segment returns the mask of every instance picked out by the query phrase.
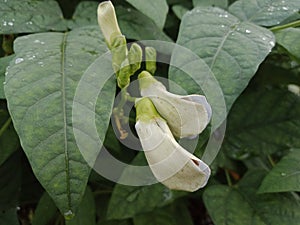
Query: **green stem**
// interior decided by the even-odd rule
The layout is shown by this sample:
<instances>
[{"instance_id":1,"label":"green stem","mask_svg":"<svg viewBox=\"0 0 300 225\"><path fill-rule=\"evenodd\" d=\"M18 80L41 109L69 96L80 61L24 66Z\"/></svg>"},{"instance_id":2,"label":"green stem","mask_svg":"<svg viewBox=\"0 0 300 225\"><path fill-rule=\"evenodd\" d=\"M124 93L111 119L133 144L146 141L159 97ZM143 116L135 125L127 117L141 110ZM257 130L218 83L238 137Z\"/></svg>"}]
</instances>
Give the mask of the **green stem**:
<instances>
[{"instance_id":1,"label":"green stem","mask_svg":"<svg viewBox=\"0 0 300 225\"><path fill-rule=\"evenodd\" d=\"M298 21L294 21L290 23L282 25L276 26L269 29L274 32L284 29L292 27L296 27L300 26L300 20L296 20Z\"/></svg>"},{"instance_id":2,"label":"green stem","mask_svg":"<svg viewBox=\"0 0 300 225\"><path fill-rule=\"evenodd\" d=\"M267 155L267 157L272 167L276 166L275 165L275 163L273 159L270 155Z\"/></svg>"},{"instance_id":3,"label":"green stem","mask_svg":"<svg viewBox=\"0 0 300 225\"><path fill-rule=\"evenodd\" d=\"M0 131L0 138L9 126L12 120L11 121L11 117L10 116L1 128Z\"/></svg>"},{"instance_id":4,"label":"green stem","mask_svg":"<svg viewBox=\"0 0 300 225\"><path fill-rule=\"evenodd\" d=\"M232 186L232 182L230 176L230 175L227 169L225 169L225 174L227 182L230 187Z\"/></svg>"}]
</instances>

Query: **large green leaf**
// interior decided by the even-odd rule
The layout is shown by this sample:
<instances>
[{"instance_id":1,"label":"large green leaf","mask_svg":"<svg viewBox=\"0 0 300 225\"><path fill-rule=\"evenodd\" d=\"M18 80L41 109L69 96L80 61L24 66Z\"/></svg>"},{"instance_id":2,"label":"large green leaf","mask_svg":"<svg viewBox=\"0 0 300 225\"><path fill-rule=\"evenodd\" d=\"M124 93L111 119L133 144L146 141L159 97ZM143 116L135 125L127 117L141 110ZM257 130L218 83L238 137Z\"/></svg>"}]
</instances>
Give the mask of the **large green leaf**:
<instances>
[{"instance_id":1,"label":"large green leaf","mask_svg":"<svg viewBox=\"0 0 300 225\"><path fill-rule=\"evenodd\" d=\"M1 0L0 9L0 34L23 33L28 33L44 31L49 30L66 30L66 25L64 21L62 13L59 6L57 2L53 0L21 0L23 1L15 0Z\"/></svg>"},{"instance_id":2,"label":"large green leaf","mask_svg":"<svg viewBox=\"0 0 300 225\"><path fill-rule=\"evenodd\" d=\"M240 225L280 225L284 224L295 225L299 224L300 214L300 210L299 201L291 195L279 194L256 194L257 188L265 175L265 171L255 170L247 173L238 186L238 188L225 186L226 185L216 185L208 187L205 191L203 196L205 205L215 225L231 224Z\"/></svg>"},{"instance_id":3,"label":"large green leaf","mask_svg":"<svg viewBox=\"0 0 300 225\"><path fill-rule=\"evenodd\" d=\"M106 52L106 46L98 27L93 26L74 30L67 33L43 33L24 36L17 39L14 46L17 58L10 64L6 78L5 93L8 101L8 105L15 127L20 138L22 146L29 160L35 175L54 201L60 210L67 216L73 213L79 204L83 195L89 175L90 169L79 150L73 132L72 119L73 101L77 85L88 66L102 53ZM96 104L95 109L102 122L98 133L100 137L104 138L109 121L115 90L113 79L110 87L107 91L105 98L100 100L101 104ZM82 92L80 98L85 100L82 105L86 108L91 105L89 98L90 92ZM102 70L98 70L99 77L105 76ZM81 131L81 126L76 128ZM94 83L98 80L94 77ZM85 118L85 114L80 117Z\"/></svg>"},{"instance_id":4,"label":"large green leaf","mask_svg":"<svg viewBox=\"0 0 300 225\"><path fill-rule=\"evenodd\" d=\"M235 15L239 18L244 21L250 21L259 25L266 26L271 26L279 24L292 15L298 12L300 8L300 0L239 0L232 4L229 8L230 12Z\"/></svg>"},{"instance_id":5,"label":"large green leaf","mask_svg":"<svg viewBox=\"0 0 300 225\"><path fill-rule=\"evenodd\" d=\"M186 193L179 191L173 191L169 189L160 183L144 186L130 186L118 184L115 186L110 200L107 215L108 219L121 219L133 217L138 214L148 212L158 207L161 207L170 203L179 197ZM134 171L129 167L124 170L121 179L130 179L130 177L147 176L146 174L142 174ZM145 164L146 160L143 154L141 152L133 161L134 164Z\"/></svg>"},{"instance_id":6,"label":"large green leaf","mask_svg":"<svg viewBox=\"0 0 300 225\"><path fill-rule=\"evenodd\" d=\"M4 211L0 211L0 224L11 225L19 225L20 223L19 224L16 208L12 208Z\"/></svg>"},{"instance_id":7,"label":"large green leaf","mask_svg":"<svg viewBox=\"0 0 300 225\"><path fill-rule=\"evenodd\" d=\"M264 179L259 189L259 193L275 192L300 191L300 155L300 149L292 149L290 153L282 159L280 161L271 171Z\"/></svg>"},{"instance_id":8,"label":"large green leaf","mask_svg":"<svg viewBox=\"0 0 300 225\"><path fill-rule=\"evenodd\" d=\"M209 67L218 81L223 92L228 110L236 99L245 88L251 78L255 73L258 67L271 50L275 42L273 34L266 29L249 22L243 22L234 16L221 9L212 7L206 8L197 7L184 15L182 20L179 32L177 43L191 50L207 63ZM190 57L183 55L182 50L173 51L171 63L180 62L187 67L191 67L190 71L194 81L198 80L202 81L204 88L206 86L205 81L208 78L203 77L200 72L205 68L194 65L195 63ZM169 76L172 80L179 81L185 80L184 84L187 91L199 89L192 81L188 80L186 75L182 74L179 70L172 67L169 72ZM213 108L214 113L219 112Z\"/></svg>"},{"instance_id":9,"label":"large green leaf","mask_svg":"<svg viewBox=\"0 0 300 225\"><path fill-rule=\"evenodd\" d=\"M58 210L50 196L45 192L40 199L34 213L34 216L32 221L32 225L47 225L54 216Z\"/></svg>"},{"instance_id":10,"label":"large green leaf","mask_svg":"<svg viewBox=\"0 0 300 225\"><path fill-rule=\"evenodd\" d=\"M160 225L192 225L194 224L187 208L184 204L176 204L169 206L157 209L147 213L141 214L138 215L133 218L134 224L135 225L148 225L151 220L151 224Z\"/></svg>"},{"instance_id":11,"label":"large green leaf","mask_svg":"<svg viewBox=\"0 0 300 225\"><path fill-rule=\"evenodd\" d=\"M275 153L278 150L282 150L294 147L300 147L300 132L299 128L300 124L300 97L286 90L279 89L265 90L258 90L254 92L250 92L246 93L240 97L231 111L227 123L227 131L223 147L227 154L236 159L243 159L252 154L258 155Z\"/></svg>"},{"instance_id":12,"label":"large green leaf","mask_svg":"<svg viewBox=\"0 0 300 225\"><path fill-rule=\"evenodd\" d=\"M125 0L128 2L141 12L153 20L158 27L162 30L164 26L166 19L168 11L168 5L166 0L153 0L149 1L131 0Z\"/></svg>"},{"instance_id":13,"label":"large green leaf","mask_svg":"<svg viewBox=\"0 0 300 225\"><path fill-rule=\"evenodd\" d=\"M9 64L10 60L15 56L13 55L9 56L0 58L0 99L5 99L4 91L4 87L3 84L5 80L5 76L6 68Z\"/></svg>"},{"instance_id":14,"label":"large green leaf","mask_svg":"<svg viewBox=\"0 0 300 225\"><path fill-rule=\"evenodd\" d=\"M278 43L282 46L289 51L289 53L296 57L300 60L300 46L299 44L295 44L300 40L300 29L298 28L290 28L282 30L281 30L275 33L276 41Z\"/></svg>"},{"instance_id":15,"label":"large green leaf","mask_svg":"<svg viewBox=\"0 0 300 225\"><path fill-rule=\"evenodd\" d=\"M122 32L126 37L126 38L138 40L150 40L154 39L168 41L172 40L161 30L160 30L154 22L146 16L134 9L130 8L125 8L121 6L116 6L116 12L118 20L119 25ZM72 29L83 26L91 25L97 25L97 10L98 2L85 1L80 3L79 3L71 20L69 21L68 26Z\"/></svg>"}]
</instances>

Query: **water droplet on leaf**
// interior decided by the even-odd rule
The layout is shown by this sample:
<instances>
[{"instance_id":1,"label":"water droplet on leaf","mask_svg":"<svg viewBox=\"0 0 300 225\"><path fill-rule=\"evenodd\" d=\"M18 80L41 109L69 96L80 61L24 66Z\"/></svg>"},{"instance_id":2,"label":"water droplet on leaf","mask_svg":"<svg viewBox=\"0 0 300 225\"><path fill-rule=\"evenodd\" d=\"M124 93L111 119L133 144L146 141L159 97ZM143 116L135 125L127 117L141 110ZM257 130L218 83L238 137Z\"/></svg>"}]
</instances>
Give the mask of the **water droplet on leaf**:
<instances>
[{"instance_id":1,"label":"water droplet on leaf","mask_svg":"<svg viewBox=\"0 0 300 225\"><path fill-rule=\"evenodd\" d=\"M70 210L64 213L64 218L67 220L73 219L72 218L76 215Z\"/></svg>"},{"instance_id":2,"label":"water droplet on leaf","mask_svg":"<svg viewBox=\"0 0 300 225\"><path fill-rule=\"evenodd\" d=\"M23 62L25 60L22 58L16 58L15 63L16 64Z\"/></svg>"},{"instance_id":3,"label":"water droplet on leaf","mask_svg":"<svg viewBox=\"0 0 300 225\"><path fill-rule=\"evenodd\" d=\"M281 175L282 176L286 176L286 173L282 172Z\"/></svg>"}]
</instances>

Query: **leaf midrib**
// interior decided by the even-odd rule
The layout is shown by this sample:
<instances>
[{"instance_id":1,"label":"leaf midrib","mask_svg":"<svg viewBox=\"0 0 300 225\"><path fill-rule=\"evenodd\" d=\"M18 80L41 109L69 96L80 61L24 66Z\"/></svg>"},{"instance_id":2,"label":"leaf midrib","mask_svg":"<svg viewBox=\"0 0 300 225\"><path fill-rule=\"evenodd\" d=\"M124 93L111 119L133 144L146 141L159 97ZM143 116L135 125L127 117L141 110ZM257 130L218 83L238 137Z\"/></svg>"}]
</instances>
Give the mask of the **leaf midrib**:
<instances>
[{"instance_id":1,"label":"leaf midrib","mask_svg":"<svg viewBox=\"0 0 300 225\"><path fill-rule=\"evenodd\" d=\"M65 69L66 51L66 46L68 33L66 31L63 35L61 47L61 69L60 67L61 73L61 91L62 101L63 121L63 125L64 145L64 149L65 163L66 169L65 167L66 177L66 190L68 202L68 208L71 209L71 205L70 186L70 181L69 160L68 144L67 137L67 125L66 104L66 93L65 89L66 81Z\"/></svg>"}]
</instances>

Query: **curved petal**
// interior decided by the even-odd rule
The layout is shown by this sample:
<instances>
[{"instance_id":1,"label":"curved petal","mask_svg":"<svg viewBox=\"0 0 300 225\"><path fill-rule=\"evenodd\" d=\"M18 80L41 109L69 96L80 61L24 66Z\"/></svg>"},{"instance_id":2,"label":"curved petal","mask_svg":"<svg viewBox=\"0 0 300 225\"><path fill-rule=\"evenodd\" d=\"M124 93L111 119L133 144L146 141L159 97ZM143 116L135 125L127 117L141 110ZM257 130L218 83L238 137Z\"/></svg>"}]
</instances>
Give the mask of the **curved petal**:
<instances>
[{"instance_id":1,"label":"curved petal","mask_svg":"<svg viewBox=\"0 0 300 225\"><path fill-rule=\"evenodd\" d=\"M190 191L190 192L195 191L206 185L207 182L210 175L210 169L206 164L183 148L176 142L167 124L163 119L158 117L148 121L142 121L138 120L135 126L149 165L156 179L171 189Z\"/></svg>"}]
</instances>

